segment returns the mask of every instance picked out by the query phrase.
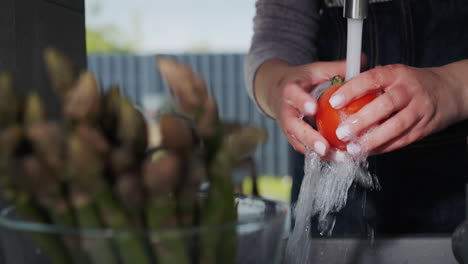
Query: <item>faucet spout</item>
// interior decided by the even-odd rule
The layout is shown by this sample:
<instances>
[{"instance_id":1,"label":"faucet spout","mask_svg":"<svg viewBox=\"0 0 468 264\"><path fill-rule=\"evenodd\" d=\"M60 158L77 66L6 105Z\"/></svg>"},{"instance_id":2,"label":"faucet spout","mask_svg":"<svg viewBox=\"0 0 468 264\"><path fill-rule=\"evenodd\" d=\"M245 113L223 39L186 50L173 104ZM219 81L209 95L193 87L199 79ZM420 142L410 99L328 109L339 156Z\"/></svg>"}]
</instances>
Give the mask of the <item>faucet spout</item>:
<instances>
[{"instance_id":1,"label":"faucet spout","mask_svg":"<svg viewBox=\"0 0 468 264\"><path fill-rule=\"evenodd\" d=\"M368 1L370 0L345 0L344 6L343 15L344 18L355 19L363 19L367 18L368 10Z\"/></svg>"}]
</instances>

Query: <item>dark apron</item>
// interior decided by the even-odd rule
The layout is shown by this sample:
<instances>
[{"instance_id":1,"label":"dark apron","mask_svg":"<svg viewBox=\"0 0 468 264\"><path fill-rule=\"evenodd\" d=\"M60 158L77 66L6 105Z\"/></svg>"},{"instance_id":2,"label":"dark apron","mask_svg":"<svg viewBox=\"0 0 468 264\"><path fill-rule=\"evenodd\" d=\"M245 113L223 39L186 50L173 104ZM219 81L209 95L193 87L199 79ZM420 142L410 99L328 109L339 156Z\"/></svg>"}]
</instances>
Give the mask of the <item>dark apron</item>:
<instances>
[{"instance_id":1,"label":"dark apron","mask_svg":"<svg viewBox=\"0 0 468 264\"><path fill-rule=\"evenodd\" d=\"M430 233L451 233L464 219L465 185L468 181L468 157L466 147L466 137L468 133L468 122L461 122L439 133L427 137L404 148L385 154L369 157L370 171L377 175L382 187L382 191L365 193L357 186L353 186L350 191L350 198L345 209L338 213L334 234L367 234L370 228L381 234ZM464 0L393 0L395 1L370 5L368 19L364 22L363 41L363 50L369 58L369 67L399 63L419 67L439 66L456 61L468 58L468 2ZM346 54L346 20L342 18L342 8L323 8L321 16L318 49L319 59L323 61L344 59ZM303 175L303 165L304 157L291 149L292 157L292 173L293 177L292 202L296 202Z\"/></svg>"}]
</instances>

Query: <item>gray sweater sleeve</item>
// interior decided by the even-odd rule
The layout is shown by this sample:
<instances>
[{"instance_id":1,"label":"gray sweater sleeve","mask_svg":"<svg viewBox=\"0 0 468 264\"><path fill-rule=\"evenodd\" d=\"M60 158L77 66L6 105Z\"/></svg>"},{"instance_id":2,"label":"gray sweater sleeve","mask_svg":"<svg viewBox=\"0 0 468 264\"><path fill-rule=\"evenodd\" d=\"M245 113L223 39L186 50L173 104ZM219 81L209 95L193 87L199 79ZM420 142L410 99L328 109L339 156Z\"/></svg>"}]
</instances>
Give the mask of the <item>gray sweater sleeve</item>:
<instances>
[{"instance_id":1,"label":"gray sweater sleeve","mask_svg":"<svg viewBox=\"0 0 468 264\"><path fill-rule=\"evenodd\" d=\"M254 20L254 34L252 40L250 49L245 61L245 77L247 90L251 98L256 102L253 90L254 79L257 70L265 61L275 58L284 60L293 65L299 65L311 62L317 60L316 47L315 41L318 29L319 13L319 0L258 0L256 4L256 14Z\"/></svg>"}]
</instances>

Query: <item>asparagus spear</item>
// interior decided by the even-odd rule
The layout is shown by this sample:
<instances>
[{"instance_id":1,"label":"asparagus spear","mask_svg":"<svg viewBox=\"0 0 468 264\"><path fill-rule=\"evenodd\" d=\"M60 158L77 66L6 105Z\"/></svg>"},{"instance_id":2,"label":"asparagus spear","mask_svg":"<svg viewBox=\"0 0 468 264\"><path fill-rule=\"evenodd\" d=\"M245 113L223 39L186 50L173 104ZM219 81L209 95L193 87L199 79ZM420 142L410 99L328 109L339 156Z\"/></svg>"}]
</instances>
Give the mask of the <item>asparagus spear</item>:
<instances>
[{"instance_id":1,"label":"asparagus spear","mask_svg":"<svg viewBox=\"0 0 468 264\"><path fill-rule=\"evenodd\" d=\"M215 226L230 223L235 223L236 219L236 211L234 201L234 187L230 178L231 173L234 167L241 158L254 150L256 146L266 138L266 134L261 130L251 127L245 127L230 135L225 139L221 148L215 157L209 169L210 177L210 187L206 201L202 209L201 220L202 226ZM210 233L202 237L202 246L201 259L202 263L233 263L235 258L236 238L235 230L229 231L218 233Z\"/></svg>"},{"instance_id":2,"label":"asparagus spear","mask_svg":"<svg viewBox=\"0 0 468 264\"><path fill-rule=\"evenodd\" d=\"M65 144L64 139L64 132L62 128L58 123L50 121L45 121L45 114L44 107L39 97L35 94L31 94L28 99L24 118L27 136L32 145L35 154L29 154L22 158L22 165L24 178L23 185L26 186L29 193L33 194L39 205L46 209L52 220L53 224L72 227L76 225L71 207L62 192L62 180L59 175L62 171ZM74 261L85 261L77 240L75 239L64 237L65 242L73 256ZM41 185L41 189L36 187Z\"/></svg>"},{"instance_id":3,"label":"asparagus spear","mask_svg":"<svg viewBox=\"0 0 468 264\"><path fill-rule=\"evenodd\" d=\"M196 131L203 141L206 149L205 154L206 161L208 165L221 145L223 128L218 115L217 106L213 98L209 96L206 84L201 76L195 73L188 67L180 63L170 59L161 58L157 61L157 65L164 79L167 81L172 93L176 98L185 114L194 121L195 125Z\"/></svg>"},{"instance_id":4,"label":"asparagus spear","mask_svg":"<svg viewBox=\"0 0 468 264\"><path fill-rule=\"evenodd\" d=\"M36 92L31 92L26 99L25 107L24 120L24 121L26 128L31 127L35 125L45 121L46 119L46 115L45 108L39 96Z\"/></svg>"},{"instance_id":5,"label":"asparagus spear","mask_svg":"<svg viewBox=\"0 0 468 264\"><path fill-rule=\"evenodd\" d=\"M65 118L70 121L93 124L97 123L100 116L101 100L99 88L96 80L90 72L83 72L80 76L75 86L70 90L65 99L64 106L64 110Z\"/></svg>"},{"instance_id":6,"label":"asparagus spear","mask_svg":"<svg viewBox=\"0 0 468 264\"><path fill-rule=\"evenodd\" d=\"M160 150L152 159L145 162L144 169L144 180L145 186L148 191L149 199L146 210L147 216L147 224L150 230L165 230L177 227L177 205L173 193L180 179L182 165L178 155L172 152L164 150ZM183 237L175 237L163 237L159 239L156 237L152 239L153 241L159 264L166 264L175 263L186 264L190 263L189 255L185 248Z\"/></svg>"},{"instance_id":7,"label":"asparagus spear","mask_svg":"<svg viewBox=\"0 0 468 264\"><path fill-rule=\"evenodd\" d=\"M94 200L100 216L107 227L118 230L132 227L131 223L123 208L119 205L115 196L108 184L103 178L104 168L104 163L103 156L92 146L88 144L81 138L72 133L69 137L69 154L71 171L80 172L76 173L70 177L70 185L75 185L82 189L89 190ZM116 235L116 241L123 264L132 263L150 263L150 260L142 241L137 235L129 233Z\"/></svg>"},{"instance_id":8,"label":"asparagus spear","mask_svg":"<svg viewBox=\"0 0 468 264\"><path fill-rule=\"evenodd\" d=\"M77 224L80 228L85 229L90 228L101 229L105 227L102 222L99 216L98 211L93 201L90 191L77 185L72 185L69 189L70 195L70 199L75 210L75 214L77 219ZM81 237L82 248L87 252L91 262L95 264L104 263L118 263L118 255L109 239L105 237L99 238L91 238Z\"/></svg>"},{"instance_id":9,"label":"asparagus spear","mask_svg":"<svg viewBox=\"0 0 468 264\"><path fill-rule=\"evenodd\" d=\"M185 166L184 167L184 172L181 176L181 179L175 193L177 201L178 217L178 221L181 226L187 228L198 225L199 199L200 201L199 192L201 183L206 179L207 171L205 164L201 157L198 155L190 155L184 159Z\"/></svg>"},{"instance_id":10,"label":"asparagus spear","mask_svg":"<svg viewBox=\"0 0 468 264\"><path fill-rule=\"evenodd\" d=\"M119 113L120 112L119 108L122 95L120 93L120 89L116 86L112 86L104 95L102 98L102 104L101 102L102 110L101 125L106 136L106 137L110 139L112 144L117 144L117 137L115 131L117 130Z\"/></svg>"},{"instance_id":11,"label":"asparagus spear","mask_svg":"<svg viewBox=\"0 0 468 264\"><path fill-rule=\"evenodd\" d=\"M196 74L188 67L174 60L166 58L159 58L156 64L160 71L162 76L167 82L171 90L181 107L183 112L193 119L194 119L203 111L202 107L208 97L208 90L206 89L206 85L202 77Z\"/></svg>"},{"instance_id":12,"label":"asparagus spear","mask_svg":"<svg viewBox=\"0 0 468 264\"><path fill-rule=\"evenodd\" d=\"M0 141L2 145L0 149L0 183L5 198L14 204L17 212L23 217L31 221L47 224L48 220L32 198L30 194L24 186L24 181L17 177L21 175L19 168L19 164L14 156L18 144L22 139L21 129L18 125L14 125L0 132ZM44 251L53 264L66 264L70 263L70 257L58 237L46 234L37 233L33 232L31 235L40 248Z\"/></svg>"},{"instance_id":13,"label":"asparagus spear","mask_svg":"<svg viewBox=\"0 0 468 264\"><path fill-rule=\"evenodd\" d=\"M72 87L78 75L76 68L69 59L56 49L50 47L45 50L44 57L46 67L52 87L60 98L64 99L68 92Z\"/></svg>"},{"instance_id":14,"label":"asparagus spear","mask_svg":"<svg viewBox=\"0 0 468 264\"><path fill-rule=\"evenodd\" d=\"M193 225L198 222L195 218L198 208L197 199L198 201L197 193L199 186L203 178L200 174L200 170L194 168L208 167L219 148L221 144L223 129L219 118L216 104L212 97L210 97L206 85L201 76L195 73L188 67L173 60L161 58L157 61L157 65L163 77L167 82L173 95L175 96L183 111L194 122L196 134L200 137L203 143L203 154L193 152L193 141L192 130L181 120L169 115L161 116L161 132L164 145L180 153L183 158L186 165L185 176L178 189L177 196L179 206L179 220L184 226ZM196 155L205 157L204 166L200 166Z\"/></svg>"},{"instance_id":15,"label":"asparagus spear","mask_svg":"<svg viewBox=\"0 0 468 264\"><path fill-rule=\"evenodd\" d=\"M117 133L118 138L121 145L128 147L139 160L142 160L144 156L147 149L148 143L148 134L147 125L144 117L141 112L137 110L131 102L127 99L122 97L120 102L119 111Z\"/></svg>"},{"instance_id":16,"label":"asparagus spear","mask_svg":"<svg viewBox=\"0 0 468 264\"><path fill-rule=\"evenodd\" d=\"M120 146L113 149L112 150L109 157L110 166L113 174L116 175L120 175L137 168L139 164L138 165L139 162L132 152L128 147L124 147Z\"/></svg>"},{"instance_id":17,"label":"asparagus spear","mask_svg":"<svg viewBox=\"0 0 468 264\"><path fill-rule=\"evenodd\" d=\"M225 138L224 143L224 148L232 154L232 159L236 162L242 158L250 154L255 150L258 145L266 140L267 136L266 132L262 129L251 126L244 125L242 128L235 132Z\"/></svg>"},{"instance_id":18,"label":"asparagus spear","mask_svg":"<svg viewBox=\"0 0 468 264\"><path fill-rule=\"evenodd\" d=\"M202 209L200 222L201 226L218 226L230 223L235 223L236 217L233 194L234 187L231 182L230 175L232 168L232 157L228 148L223 146L215 157L209 170L210 176L210 186L206 200L203 205ZM234 263L235 241L235 231L226 230L222 233L208 231L201 237L201 249L200 262L208 264L215 263Z\"/></svg>"},{"instance_id":19,"label":"asparagus spear","mask_svg":"<svg viewBox=\"0 0 468 264\"><path fill-rule=\"evenodd\" d=\"M113 172L116 177L116 190L124 206L131 215L133 222L142 223L141 214L144 195L142 188L141 169L147 148L148 144L148 133L145 119L141 112L126 98L120 95L117 89L109 92L107 96L108 103L114 103L106 107L108 115L114 120L117 147L111 152L111 167ZM132 194L129 192L136 192Z\"/></svg>"},{"instance_id":20,"label":"asparagus spear","mask_svg":"<svg viewBox=\"0 0 468 264\"><path fill-rule=\"evenodd\" d=\"M32 146L33 153L29 154L22 158L21 162L23 173L22 186L31 194L32 194L40 206L46 210L53 224L64 226L72 227L76 225L72 209L69 204L62 191L63 185L63 179L60 178L63 168L65 143L64 138L64 132L62 128L58 123L45 120L44 107L39 97L35 94L31 94L28 99L24 118L26 130L26 135ZM78 239L70 236L64 236L63 239L73 258L73 262L78 263L87 263L86 255L81 250ZM36 187L41 185L41 189Z\"/></svg>"},{"instance_id":21,"label":"asparagus spear","mask_svg":"<svg viewBox=\"0 0 468 264\"><path fill-rule=\"evenodd\" d=\"M7 127L0 131L0 171L7 168L9 164L9 161L15 153L17 149L23 140L24 138L24 131L22 127L18 124L14 124Z\"/></svg>"},{"instance_id":22,"label":"asparagus spear","mask_svg":"<svg viewBox=\"0 0 468 264\"><path fill-rule=\"evenodd\" d=\"M84 188L89 188L105 225L111 228L119 229L131 227L131 222L127 214L118 202L116 197L111 188L104 179L105 169L105 161L104 157L108 150L107 144L95 143L102 138L99 133L91 133L93 129L86 129L78 137L72 133L70 137L71 155L71 162L79 168L81 175L72 179L74 183ZM65 102L65 115L74 125L74 129L79 131L80 126L96 125L102 114L101 103L102 103L96 81L90 73L82 73L77 85L70 91ZM117 96L111 98L116 105L105 104L104 107L111 107L111 114L118 125L117 130L117 138L122 146L133 151L125 157L141 157L146 149L146 125L142 116L129 101L117 94ZM141 240L135 235L118 235L116 239L123 262L128 263L135 261L141 263L149 263L149 259ZM138 166L138 159L130 159L136 163L129 166Z\"/></svg>"},{"instance_id":23,"label":"asparagus spear","mask_svg":"<svg viewBox=\"0 0 468 264\"><path fill-rule=\"evenodd\" d=\"M58 173L62 168L64 153L65 139L64 135L65 133L61 125L56 122L48 121L41 122L31 125L26 124L26 132L28 140L30 141L35 153L37 153L37 155L54 173Z\"/></svg>"},{"instance_id":24,"label":"asparagus spear","mask_svg":"<svg viewBox=\"0 0 468 264\"><path fill-rule=\"evenodd\" d=\"M113 145L117 147L112 151L111 158L111 166L114 173L118 175L124 173L129 170L134 170L141 166L141 162L144 158L148 143L148 134L145 120L143 116L133 105L133 104L121 95L117 87L112 87L103 98L103 116L102 125L104 132L108 137Z\"/></svg>"},{"instance_id":25,"label":"asparagus spear","mask_svg":"<svg viewBox=\"0 0 468 264\"><path fill-rule=\"evenodd\" d=\"M144 196L142 189L141 177L141 169L148 143L148 134L145 120L142 114L133 105L129 100L121 96L113 91L109 98L115 103L108 112L115 117L116 133L116 144L118 147L113 150L111 154L111 168L115 176L116 184L116 192L120 200L127 212L129 212L134 223L142 223L141 213Z\"/></svg>"},{"instance_id":26,"label":"asparagus spear","mask_svg":"<svg viewBox=\"0 0 468 264\"><path fill-rule=\"evenodd\" d=\"M31 234L33 239L44 252L47 257L48 257L52 264L68 264L72 262L72 258L71 258L63 244L58 237L50 234L45 234L32 232ZM27 193L19 190L15 191L11 190L12 193L15 193L13 202L15 206L16 211L22 216L31 221L39 223L47 223L47 218L43 214L39 208L35 206L35 203L31 196Z\"/></svg>"},{"instance_id":27,"label":"asparagus spear","mask_svg":"<svg viewBox=\"0 0 468 264\"><path fill-rule=\"evenodd\" d=\"M230 121L222 121L222 127L223 135L226 136L238 131L244 127L244 124L238 122Z\"/></svg>"},{"instance_id":28,"label":"asparagus spear","mask_svg":"<svg viewBox=\"0 0 468 264\"><path fill-rule=\"evenodd\" d=\"M179 181L182 170L182 166L181 161L178 155L174 152L164 149L160 149L154 153L151 159L145 160L143 168L143 175L144 185L150 193L150 195L158 195L162 193L167 194L173 192L177 185Z\"/></svg>"},{"instance_id":29,"label":"asparagus spear","mask_svg":"<svg viewBox=\"0 0 468 264\"><path fill-rule=\"evenodd\" d=\"M43 208L51 220L53 224L61 226L72 227L76 226L76 224L72 210L72 209L62 192L62 185L60 181L51 170L48 170L35 155L31 154L23 157L21 162L22 174L21 185L25 192L26 192L32 196L40 207ZM67 248L68 248L73 262L79 264L87 263L88 261L86 256L80 247L80 244L78 238L71 236L63 235L63 239Z\"/></svg>"},{"instance_id":30,"label":"asparagus spear","mask_svg":"<svg viewBox=\"0 0 468 264\"><path fill-rule=\"evenodd\" d=\"M44 190L41 188L28 188L32 186L37 187L48 183L48 181L39 181L39 185L37 181L31 185L28 184L28 179L19 176L34 172L41 173L37 166L31 167L31 162L16 163L14 156L24 140L24 130L18 122L8 127L0 133L0 143L2 147L0 151L0 159L1 183L6 198L10 201L15 201L15 197L20 197L21 202L16 204L20 210L26 215L33 214L30 220L40 220L45 223L45 218L39 215L39 211L32 199L31 192L35 190ZM31 94L26 105L25 114L26 128L29 124L38 125L44 120L45 112L39 98L36 94ZM51 254L56 256L58 255L55 251L62 251L64 250L58 241L52 241L58 239L45 235L36 235L40 244L44 244L43 246L49 248L45 251L52 251ZM18 166L24 169L21 173L20 169L12 170L13 164L27 166ZM15 105L15 98L6 98ZM35 160L36 162L32 165L40 165L39 161ZM54 244L59 244L55 248L50 248ZM15 179L16 185L13 181L14 177L19 179ZM22 113L18 109L16 113ZM22 160L32 160L26 158ZM20 100L17 96L16 100ZM65 252L62 254L65 256Z\"/></svg>"},{"instance_id":31,"label":"asparagus spear","mask_svg":"<svg viewBox=\"0 0 468 264\"><path fill-rule=\"evenodd\" d=\"M97 152L104 156L110 152L111 148L109 140L96 128L84 123L83 123L75 125L75 130L74 130L79 137L84 141L95 148Z\"/></svg>"},{"instance_id":32,"label":"asparagus spear","mask_svg":"<svg viewBox=\"0 0 468 264\"><path fill-rule=\"evenodd\" d=\"M193 134L192 129L186 120L184 120L172 113L163 113L160 117L159 122L162 140L162 145L166 148L178 153L185 155L193 150L195 146L195 140Z\"/></svg>"},{"instance_id":33,"label":"asparagus spear","mask_svg":"<svg viewBox=\"0 0 468 264\"><path fill-rule=\"evenodd\" d=\"M189 228L195 226L198 222L197 216L199 211L198 204L198 193L201 182L206 178L205 164L203 159L203 154L196 148L192 129L187 121L174 114L168 113L163 113L160 118L160 126L163 146L177 155L180 161L180 169L182 172L176 185L174 191L174 197L177 202L176 206L177 218L179 225L183 228ZM190 241L186 241L189 249L196 250L198 242L193 239Z\"/></svg>"},{"instance_id":34,"label":"asparagus spear","mask_svg":"<svg viewBox=\"0 0 468 264\"><path fill-rule=\"evenodd\" d=\"M75 128L76 132L82 140L94 147L94 151L89 149L83 148L81 149L95 155L94 158L98 161L89 166L96 171L89 171L89 177L93 178L79 184L90 185L92 180L99 186L95 188L100 191L93 191L93 195L96 196L96 202L100 212L104 219L106 224L116 228L130 227L130 223L125 222L127 217L123 209L118 205L115 197L110 188L102 177L106 169L101 165L105 163L104 155L110 151L110 146L106 139L97 131L89 125L97 124L98 119L102 114L101 106L102 100L100 97L96 81L90 73L83 73L80 78L77 85L70 91L65 104L65 111L68 119L75 122ZM146 139L146 137L141 137L141 133L134 135L129 133L137 131L141 128L139 116L134 111L133 105L123 105L128 102L123 98L117 95L118 100L113 103L119 104L115 114L119 114L120 120L115 120L122 123L122 129L118 130L124 135L123 140L132 141L128 144L133 147L132 143L136 141L140 143ZM125 166L122 170L133 167L137 159L133 158L134 153L129 154L124 150L111 153L117 153L117 155L112 155L114 163L122 167L122 164L130 162L129 166ZM145 261L143 257L134 254L144 255L139 247L139 241L134 241L136 244L122 250L122 254L124 258L135 256ZM111 212L114 216L119 214L119 218L126 219L122 223L107 216ZM127 254L126 252L132 250L129 248L133 248L133 253ZM80 145L79 140L74 143ZM112 209L107 208L113 205ZM123 242L131 241L127 239ZM100 197L105 200L101 201ZM118 170L119 173L123 171Z\"/></svg>"},{"instance_id":35,"label":"asparagus spear","mask_svg":"<svg viewBox=\"0 0 468 264\"><path fill-rule=\"evenodd\" d=\"M145 119L141 112L135 108L133 104L128 99L121 95L118 87L115 86L110 88L102 98L102 119L101 124L105 133L114 145L126 147L132 151L139 159L143 159L144 154L146 151L148 143L147 127Z\"/></svg>"},{"instance_id":36,"label":"asparagus spear","mask_svg":"<svg viewBox=\"0 0 468 264\"><path fill-rule=\"evenodd\" d=\"M142 227L144 222L143 219L143 215L145 199L145 194L143 190L143 184L140 178L139 173L130 171L117 175L117 180L115 188L115 193L117 194L118 200L130 215L131 221L133 227Z\"/></svg>"},{"instance_id":37,"label":"asparagus spear","mask_svg":"<svg viewBox=\"0 0 468 264\"><path fill-rule=\"evenodd\" d=\"M74 222L72 213L71 212L67 201L62 194L62 187L59 181L54 177L52 172L45 167L35 155L29 154L22 158L20 166L22 170L22 175L21 184L26 192L34 196L38 204L45 209L46 209L53 222L53 223L66 226L73 226Z\"/></svg>"},{"instance_id":38,"label":"asparagus spear","mask_svg":"<svg viewBox=\"0 0 468 264\"><path fill-rule=\"evenodd\" d=\"M68 138L67 145L68 156L67 154L66 173L70 195L70 199L72 202L79 227L84 229L89 228L105 228L106 226L101 220L99 213L93 198L93 191L87 186L82 185L80 181L84 178L88 181L92 181L93 174L98 174L101 170L100 158L97 152L85 147L85 143L78 134L71 133ZM111 243L105 238L95 238L97 239L87 241L83 240L83 247L88 253L93 263L118 263L118 254L113 248Z\"/></svg>"},{"instance_id":39,"label":"asparagus spear","mask_svg":"<svg viewBox=\"0 0 468 264\"><path fill-rule=\"evenodd\" d=\"M1 72L0 75L0 97L3 100L0 100L0 128L8 125L18 121L18 119L22 106L21 98L18 95L16 90L13 85L13 78L9 73Z\"/></svg>"},{"instance_id":40,"label":"asparagus spear","mask_svg":"<svg viewBox=\"0 0 468 264\"><path fill-rule=\"evenodd\" d=\"M178 225L182 228L190 228L198 225L199 205L199 198L198 193L202 181L206 179L207 175L206 171L205 154L195 143L193 134L193 130L186 121L170 114L167 114L161 117L161 130L163 146L177 154L178 157L181 162L181 172L177 185L175 186L173 199L176 199L176 209ZM193 236L185 241L188 252L198 253L198 241L199 237Z\"/></svg>"},{"instance_id":41,"label":"asparagus spear","mask_svg":"<svg viewBox=\"0 0 468 264\"><path fill-rule=\"evenodd\" d=\"M76 129L77 134L86 142L90 145L94 146L98 152L105 154L109 153L110 157L111 173L113 173L113 177L111 180L115 181L115 192L119 201L125 210L131 214L131 221L136 227L142 224L141 213L144 196L142 191L143 187L141 182L139 168L140 162L128 148L122 147L111 149L107 139L102 136L100 132L86 125L81 124Z\"/></svg>"},{"instance_id":42,"label":"asparagus spear","mask_svg":"<svg viewBox=\"0 0 468 264\"><path fill-rule=\"evenodd\" d=\"M13 179L13 175L15 175L12 164L13 162L13 157L19 144L22 139L22 128L18 125L13 125L2 130L0 130L0 145L2 146L0 149L0 185L2 189L3 194L8 201L13 201L15 198L15 193L14 191L15 187Z\"/></svg>"},{"instance_id":43,"label":"asparagus spear","mask_svg":"<svg viewBox=\"0 0 468 264\"><path fill-rule=\"evenodd\" d=\"M13 174L11 170L12 166L12 160L15 153L23 140L23 128L18 122L20 112L22 107L15 89L13 86L13 81L11 75L7 73L1 72L0 75L0 96L4 99L0 101L0 171L0 184L3 190L3 193L8 200L12 201L14 197L12 180Z\"/></svg>"},{"instance_id":44,"label":"asparagus spear","mask_svg":"<svg viewBox=\"0 0 468 264\"><path fill-rule=\"evenodd\" d=\"M24 121L25 132L28 139L32 144L33 149L44 162L51 168L58 170L62 163L64 143L64 132L62 128L58 123L46 120L45 108L39 96L35 92L28 95L25 106Z\"/></svg>"}]
</instances>

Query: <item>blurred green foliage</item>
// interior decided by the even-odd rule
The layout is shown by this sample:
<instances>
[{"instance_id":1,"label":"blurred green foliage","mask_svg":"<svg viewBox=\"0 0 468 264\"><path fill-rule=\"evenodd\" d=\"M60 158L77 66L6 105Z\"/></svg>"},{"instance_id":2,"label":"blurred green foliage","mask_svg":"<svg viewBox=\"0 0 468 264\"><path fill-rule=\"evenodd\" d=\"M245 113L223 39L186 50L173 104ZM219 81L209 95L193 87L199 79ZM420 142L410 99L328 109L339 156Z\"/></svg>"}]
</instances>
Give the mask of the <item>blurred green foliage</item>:
<instances>
[{"instance_id":1,"label":"blurred green foliage","mask_svg":"<svg viewBox=\"0 0 468 264\"><path fill-rule=\"evenodd\" d=\"M102 30L91 29L87 28L86 31L86 45L88 54L97 53L135 53L135 47L130 43L118 43L108 36L108 31Z\"/></svg>"},{"instance_id":2,"label":"blurred green foliage","mask_svg":"<svg viewBox=\"0 0 468 264\"><path fill-rule=\"evenodd\" d=\"M139 39L140 39L140 30L141 24L139 18L141 17L137 9L133 11L132 19L127 22L129 26L125 32L124 32L123 28L119 28L114 22L102 20L103 15L104 6L101 6L101 2L95 1L87 1L86 16L86 46L88 54L99 53L127 53L132 54L137 52ZM94 23L89 23L90 21L94 21Z\"/></svg>"},{"instance_id":3,"label":"blurred green foliage","mask_svg":"<svg viewBox=\"0 0 468 264\"><path fill-rule=\"evenodd\" d=\"M288 202L290 201L290 195L291 191L292 183L291 177L287 176L282 177L278 176L270 175L260 175L258 180L258 184L259 192L260 196L281 201ZM252 182L250 177L246 177L243 183L242 189L244 193L249 194L252 192Z\"/></svg>"}]
</instances>

